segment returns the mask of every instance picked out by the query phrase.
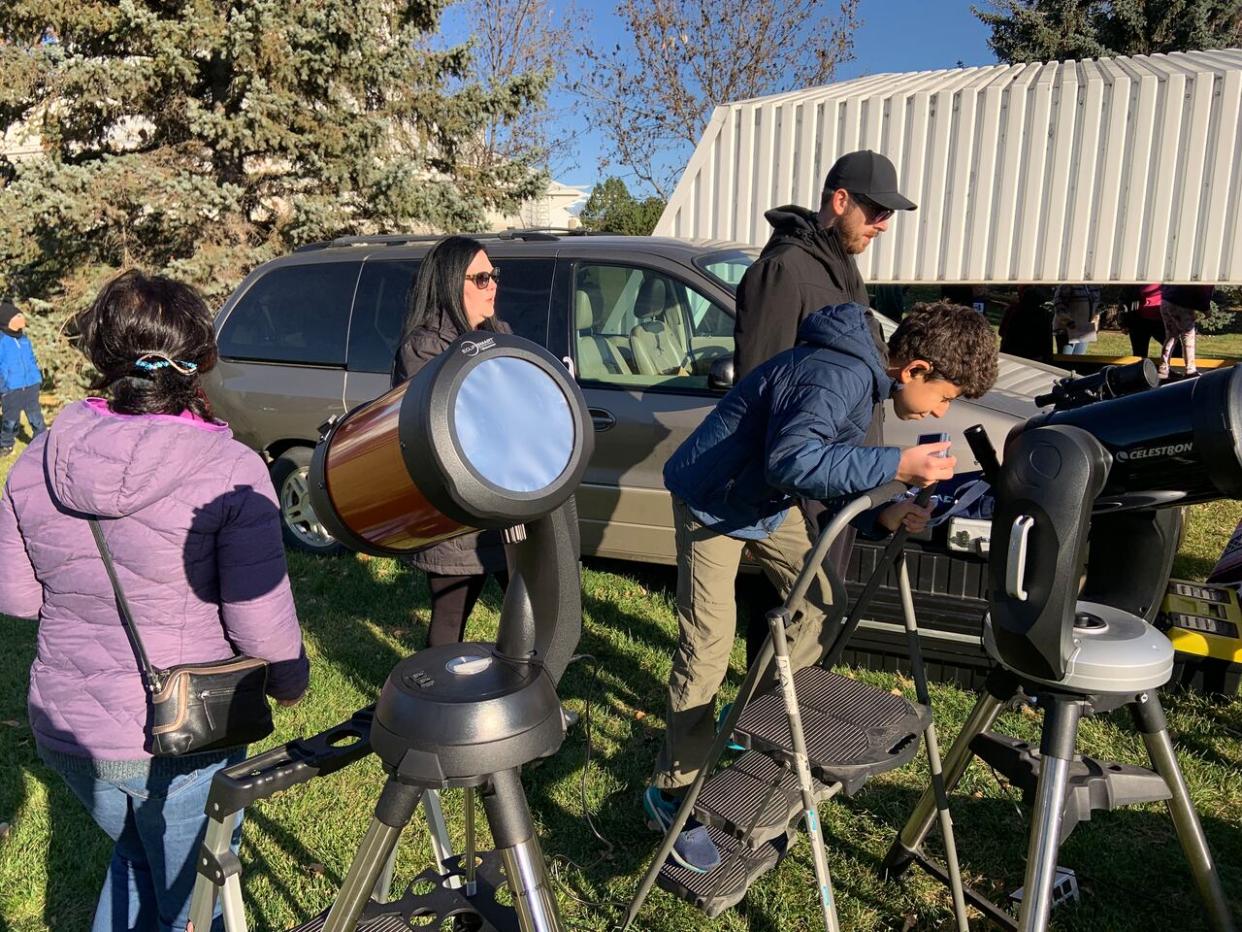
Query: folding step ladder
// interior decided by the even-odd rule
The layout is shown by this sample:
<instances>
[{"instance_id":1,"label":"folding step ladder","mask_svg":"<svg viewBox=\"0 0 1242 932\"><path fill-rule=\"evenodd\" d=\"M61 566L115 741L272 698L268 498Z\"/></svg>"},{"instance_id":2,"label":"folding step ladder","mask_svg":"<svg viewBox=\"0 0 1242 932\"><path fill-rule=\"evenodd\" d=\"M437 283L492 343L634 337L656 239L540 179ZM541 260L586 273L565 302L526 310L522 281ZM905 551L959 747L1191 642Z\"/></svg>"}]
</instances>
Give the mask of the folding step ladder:
<instances>
[{"instance_id":1,"label":"folding step ladder","mask_svg":"<svg viewBox=\"0 0 1242 932\"><path fill-rule=\"evenodd\" d=\"M836 795L854 795L873 777L912 762L923 736L938 797L940 822L950 874L957 928L966 930L966 912L919 643L910 583L903 556L904 530L894 535L879 566L846 618L843 607L825 623L840 626L831 649L820 665L790 672L785 631L803 606L807 590L833 542L853 518L907 490L903 484L891 483L849 502L824 529L782 607L768 614L770 634L741 687L698 776L688 792L621 925L629 928L654 883L692 903L713 918L740 901L752 883L778 863L789 850L798 821L805 821L811 840L825 925L834 932L839 925L818 823L817 804ZM897 572L918 703L831 672L890 566ZM668 857L676 839L691 814L704 824L721 854L721 864L706 874L687 870ZM766 693L754 698L757 680L771 662L776 662L780 683ZM745 750L730 766L710 775L730 741ZM827 565L835 596L845 590ZM931 490L924 490L919 500L926 503Z\"/></svg>"}]
</instances>

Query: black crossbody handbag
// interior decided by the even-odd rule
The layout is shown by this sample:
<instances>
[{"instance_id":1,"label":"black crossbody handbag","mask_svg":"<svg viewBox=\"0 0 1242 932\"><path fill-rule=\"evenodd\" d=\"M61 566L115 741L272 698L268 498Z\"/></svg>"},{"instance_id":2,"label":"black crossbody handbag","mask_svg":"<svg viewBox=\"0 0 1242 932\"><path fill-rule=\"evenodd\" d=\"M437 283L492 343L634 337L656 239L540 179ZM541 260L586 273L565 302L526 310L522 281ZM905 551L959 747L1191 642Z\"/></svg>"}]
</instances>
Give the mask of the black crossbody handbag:
<instances>
[{"instance_id":1,"label":"black crossbody handbag","mask_svg":"<svg viewBox=\"0 0 1242 932\"><path fill-rule=\"evenodd\" d=\"M266 661L242 655L211 662L180 664L160 670L150 664L122 589L98 520L90 518L91 528L114 591L124 626L138 661L150 702L151 714L146 743L148 752L157 757L173 757L243 745L266 738L274 728L266 693L268 666Z\"/></svg>"}]
</instances>

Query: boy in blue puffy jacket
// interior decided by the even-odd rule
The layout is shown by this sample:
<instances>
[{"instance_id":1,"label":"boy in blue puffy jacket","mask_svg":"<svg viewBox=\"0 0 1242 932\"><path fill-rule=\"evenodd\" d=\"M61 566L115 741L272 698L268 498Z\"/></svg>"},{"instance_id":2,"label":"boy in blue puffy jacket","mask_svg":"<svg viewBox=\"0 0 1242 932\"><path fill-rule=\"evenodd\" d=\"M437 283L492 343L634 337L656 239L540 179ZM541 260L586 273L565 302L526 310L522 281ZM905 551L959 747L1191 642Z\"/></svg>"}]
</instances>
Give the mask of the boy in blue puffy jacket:
<instances>
[{"instance_id":1,"label":"boy in blue puffy jacket","mask_svg":"<svg viewBox=\"0 0 1242 932\"><path fill-rule=\"evenodd\" d=\"M664 829L671 823L681 793L693 782L715 736L715 698L726 674L736 628L734 581L744 549L786 595L812 549L812 537L796 500L843 501L894 479L920 487L952 476L956 459L945 454L948 442L906 448L862 446L877 403L892 397L895 414L904 421L943 416L955 397L981 397L996 381L997 339L986 319L971 308L945 303L916 306L902 321L885 348L878 345L867 322L870 311L856 304L829 306L809 316L799 328L798 345L770 359L743 378L671 457L664 469L665 484L672 494L678 557L677 609L680 633L669 682L666 739L643 805L652 827ZM832 594L822 572L809 591L807 606L788 633L794 670L819 662L829 645L823 619ZM719 863L719 855L704 828L691 821L678 840L672 856L685 868L706 873ZM929 512L907 501L870 512L858 521L863 531L922 530Z\"/></svg>"},{"instance_id":2,"label":"boy in blue puffy jacket","mask_svg":"<svg viewBox=\"0 0 1242 932\"><path fill-rule=\"evenodd\" d=\"M0 456L5 456L13 451L22 413L26 414L33 435L38 435L46 428L39 401L39 391L42 378L30 339L25 333L26 319L19 309L10 302L0 303Z\"/></svg>"}]
</instances>

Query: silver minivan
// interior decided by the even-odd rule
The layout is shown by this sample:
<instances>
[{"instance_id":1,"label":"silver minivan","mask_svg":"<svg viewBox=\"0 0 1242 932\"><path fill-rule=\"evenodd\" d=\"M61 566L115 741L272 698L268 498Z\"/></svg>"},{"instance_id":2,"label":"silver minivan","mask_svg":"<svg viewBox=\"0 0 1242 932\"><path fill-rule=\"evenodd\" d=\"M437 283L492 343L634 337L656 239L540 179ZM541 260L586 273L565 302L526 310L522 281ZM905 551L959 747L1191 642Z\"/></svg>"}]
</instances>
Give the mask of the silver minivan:
<instances>
[{"instance_id":1,"label":"silver minivan","mask_svg":"<svg viewBox=\"0 0 1242 932\"><path fill-rule=\"evenodd\" d=\"M578 495L584 555L654 563L675 563L670 497L662 485L662 467L670 455L712 408L724 390L712 376L713 363L733 352L734 287L759 251L734 244L664 238L556 234L543 231L515 231L482 237L492 261L504 270L497 311L519 334L543 345L572 369L585 394L596 433L596 450ZM228 299L216 318L221 361L207 379L207 390L220 416L230 422L236 436L266 457L279 495L287 540L294 547L327 554L338 548L312 514L306 487L307 466L321 423L385 392L411 280L434 237L348 238L310 246L257 267ZM933 542L917 546L909 561L921 607L948 647L954 638L976 650L986 580L986 561ZM1013 424L1036 413L1033 397L1048 390L1062 370L1004 356L995 388L980 400L956 402L935 428L950 434L963 467L971 462L962 431L972 424L983 424L998 446ZM903 446L914 443L921 425L887 418L885 442ZM895 590L882 589L874 608L880 628L900 621ZM848 583L861 584L879 552L863 543L856 552ZM857 640L866 649L866 630ZM888 333L896 324L881 320Z\"/></svg>"}]
</instances>

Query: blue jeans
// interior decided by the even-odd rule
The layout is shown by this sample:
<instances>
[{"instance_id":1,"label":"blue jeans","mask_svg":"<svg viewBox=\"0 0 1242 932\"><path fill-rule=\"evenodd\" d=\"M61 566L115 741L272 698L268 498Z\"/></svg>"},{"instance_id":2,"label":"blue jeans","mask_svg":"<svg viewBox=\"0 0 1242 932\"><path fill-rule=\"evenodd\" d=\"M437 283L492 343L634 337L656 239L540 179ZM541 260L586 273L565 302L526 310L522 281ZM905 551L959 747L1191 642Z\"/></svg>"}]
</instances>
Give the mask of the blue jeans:
<instances>
[{"instance_id":1,"label":"blue jeans","mask_svg":"<svg viewBox=\"0 0 1242 932\"><path fill-rule=\"evenodd\" d=\"M33 437L45 430L45 422L39 402L39 384L0 393L0 451L6 451L13 448L22 413L25 412Z\"/></svg>"},{"instance_id":2,"label":"blue jeans","mask_svg":"<svg viewBox=\"0 0 1242 932\"><path fill-rule=\"evenodd\" d=\"M1085 342L1072 341L1067 343L1063 352L1072 355L1088 355L1089 343Z\"/></svg>"},{"instance_id":3,"label":"blue jeans","mask_svg":"<svg viewBox=\"0 0 1242 932\"><path fill-rule=\"evenodd\" d=\"M196 876L195 859L204 837L207 820L204 809L212 777L219 769L245 759L244 749L172 758L126 761L100 761L39 748L39 753L46 764L58 773L103 831L116 842L95 913L91 932L114 932L118 930L182 932L188 920L190 900ZM223 929L218 907L212 930ZM236 850L241 825L232 842Z\"/></svg>"}]
</instances>

